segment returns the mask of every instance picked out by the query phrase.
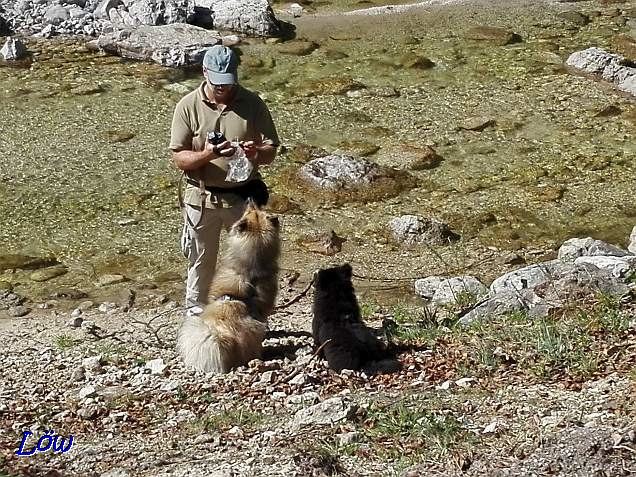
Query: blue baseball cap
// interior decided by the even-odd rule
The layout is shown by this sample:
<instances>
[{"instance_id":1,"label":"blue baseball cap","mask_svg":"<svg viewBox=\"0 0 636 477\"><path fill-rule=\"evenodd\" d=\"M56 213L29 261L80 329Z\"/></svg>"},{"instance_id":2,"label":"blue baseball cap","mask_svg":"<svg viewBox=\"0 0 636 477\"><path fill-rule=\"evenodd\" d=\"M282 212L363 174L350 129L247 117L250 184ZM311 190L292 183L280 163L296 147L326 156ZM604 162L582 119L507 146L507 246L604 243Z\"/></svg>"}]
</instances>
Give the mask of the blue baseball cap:
<instances>
[{"instance_id":1,"label":"blue baseball cap","mask_svg":"<svg viewBox=\"0 0 636 477\"><path fill-rule=\"evenodd\" d=\"M225 46L219 45L215 45L208 49L203 59L203 66L207 72L207 77L209 82L215 85L234 84L238 84L238 77L237 73L238 65L238 58L234 51Z\"/></svg>"}]
</instances>

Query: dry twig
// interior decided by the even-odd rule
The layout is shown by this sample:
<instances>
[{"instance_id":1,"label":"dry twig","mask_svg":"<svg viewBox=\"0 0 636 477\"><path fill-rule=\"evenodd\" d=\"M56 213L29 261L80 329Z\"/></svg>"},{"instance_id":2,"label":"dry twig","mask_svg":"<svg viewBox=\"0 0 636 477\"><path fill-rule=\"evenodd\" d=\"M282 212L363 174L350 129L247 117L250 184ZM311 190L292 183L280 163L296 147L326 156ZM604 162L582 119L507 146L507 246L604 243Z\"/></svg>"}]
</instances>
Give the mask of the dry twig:
<instances>
[{"instance_id":1,"label":"dry twig","mask_svg":"<svg viewBox=\"0 0 636 477\"><path fill-rule=\"evenodd\" d=\"M297 295L293 298L286 302L280 305L275 306L274 309L276 311L286 308L297 302L308 293L309 290L315 281L316 273L314 273L311 280L305 288Z\"/></svg>"},{"instance_id":2,"label":"dry twig","mask_svg":"<svg viewBox=\"0 0 636 477\"><path fill-rule=\"evenodd\" d=\"M291 373L281 378L272 385L275 387L294 378L294 377L300 373L301 369L302 368L298 367ZM307 363L307 365L310 363L331 340L332 339L328 339L316 349Z\"/></svg>"}]
</instances>

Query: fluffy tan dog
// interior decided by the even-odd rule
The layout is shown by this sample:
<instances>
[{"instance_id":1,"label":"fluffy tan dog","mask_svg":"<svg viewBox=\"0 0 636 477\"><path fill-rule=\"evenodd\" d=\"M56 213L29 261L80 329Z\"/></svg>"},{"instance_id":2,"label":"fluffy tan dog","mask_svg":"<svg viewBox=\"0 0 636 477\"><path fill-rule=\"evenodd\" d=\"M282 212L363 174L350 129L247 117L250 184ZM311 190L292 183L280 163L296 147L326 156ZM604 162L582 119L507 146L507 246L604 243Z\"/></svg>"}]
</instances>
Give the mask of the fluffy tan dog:
<instances>
[{"instance_id":1,"label":"fluffy tan dog","mask_svg":"<svg viewBox=\"0 0 636 477\"><path fill-rule=\"evenodd\" d=\"M230 229L226 251L212 281L209 292L209 302L200 317L193 316L185 319L179 332L177 347L186 365L208 372L225 373L235 367L247 364L251 359L261 358L262 346L266 331L266 320L273 310L278 290L278 260L280 252L279 221L258 208L253 202L249 201L243 215Z\"/></svg>"}]
</instances>

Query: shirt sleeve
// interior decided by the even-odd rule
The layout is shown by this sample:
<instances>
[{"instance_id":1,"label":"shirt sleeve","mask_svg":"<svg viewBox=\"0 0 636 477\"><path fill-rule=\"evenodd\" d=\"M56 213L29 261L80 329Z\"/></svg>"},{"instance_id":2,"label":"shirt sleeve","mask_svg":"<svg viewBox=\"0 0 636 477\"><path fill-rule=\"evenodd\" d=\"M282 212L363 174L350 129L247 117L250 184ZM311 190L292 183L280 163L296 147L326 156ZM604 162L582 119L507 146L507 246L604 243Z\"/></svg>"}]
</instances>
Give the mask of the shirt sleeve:
<instances>
[{"instance_id":1,"label":"shirt sleeve","mask_svg":"<svg viewBox=\"0 0 636 477\"><path fill-rule=\"evenodd\" d=\"M191 150L192 146L193 132L191 128L186 108L184 106L183 101L180 101L175 108L171 129L170 149L176 152L183 150Z\"/></svg>"},{"instance_id":2,"label":"shirt sleeve","mask_svg":"<svg viewBox=\"0 0 636 477\"><path fill-rule=\"evenodd\" d=\"M261 100L257 120L259 129L263 143L269 144L275 146L279 146L280 142L278 134L270 112L265 102Z\"/></svg>"}]
</instances>

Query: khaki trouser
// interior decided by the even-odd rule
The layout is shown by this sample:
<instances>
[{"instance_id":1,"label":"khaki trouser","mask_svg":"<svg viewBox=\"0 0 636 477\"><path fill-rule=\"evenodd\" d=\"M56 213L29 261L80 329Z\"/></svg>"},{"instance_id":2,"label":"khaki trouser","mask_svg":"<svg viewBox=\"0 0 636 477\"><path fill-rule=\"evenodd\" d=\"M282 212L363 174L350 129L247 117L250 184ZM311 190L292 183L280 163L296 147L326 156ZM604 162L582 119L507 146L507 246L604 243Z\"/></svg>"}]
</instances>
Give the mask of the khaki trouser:
<instances>
[{"instance_id":1,"label":"khaki trouser","mask_svg":"<svg viewBox=\"0 0 636 477\"><path fill-rule=\"evenodd\" d=\"M207 292L215 271L219 249L220 236L222 229L229 230L232 224L240 218L244 210L245 205L244 201L236 201L229 206L216 208L204 208L201 218L201 207L184 204L184 225L181 240L182 253L189 260L186 285L186 307L203 306L207 303Z\"/></svg>"}]
</instances>

